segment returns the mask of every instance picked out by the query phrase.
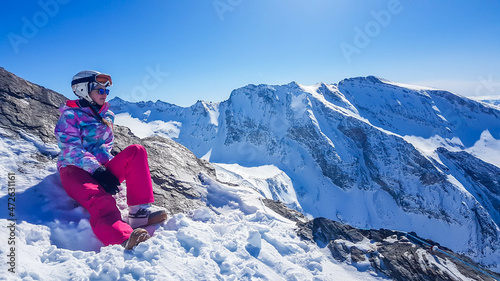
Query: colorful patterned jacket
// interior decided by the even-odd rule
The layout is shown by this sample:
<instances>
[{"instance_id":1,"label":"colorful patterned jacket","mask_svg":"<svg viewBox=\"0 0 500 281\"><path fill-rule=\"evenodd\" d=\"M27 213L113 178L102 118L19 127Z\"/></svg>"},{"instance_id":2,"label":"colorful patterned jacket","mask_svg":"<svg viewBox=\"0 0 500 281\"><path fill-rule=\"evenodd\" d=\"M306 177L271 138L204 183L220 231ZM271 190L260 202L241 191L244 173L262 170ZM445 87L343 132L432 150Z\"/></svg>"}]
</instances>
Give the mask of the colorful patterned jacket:
<instances>
[{"instance_id":1,"label":"colorful patterned jacket","mask_svg":"<svg viewBox=\"0 0 500 281\"><path fill-rule=\"evenodd\" d=\"M79 100L68 100L66 104L60 108L61 115L55 129L55 134L61 151L59 157L57 165L58 169L70 165L76 166L92 174L98 168L113 158L111 152L114 138L112 128L99 121L90 107L82 107ZM106 102L101 108L98 113L113 125L114 119L114 113L108 109L110 105Z\"/></svg>"}]
</instances>

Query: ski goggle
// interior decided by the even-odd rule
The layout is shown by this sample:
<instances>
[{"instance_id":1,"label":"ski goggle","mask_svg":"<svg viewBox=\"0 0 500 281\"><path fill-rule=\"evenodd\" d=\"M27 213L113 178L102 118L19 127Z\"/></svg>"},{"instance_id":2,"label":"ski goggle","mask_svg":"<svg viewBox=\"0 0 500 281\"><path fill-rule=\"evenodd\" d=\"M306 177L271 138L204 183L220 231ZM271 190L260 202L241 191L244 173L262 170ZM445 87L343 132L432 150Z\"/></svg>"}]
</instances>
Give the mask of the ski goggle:
<instances>
[{"instance_id":1,"label":"ski goggle","mask_svg":"<svg viewBox=\"0 0 500 281\"><path fill-rule=\"evenodd\" d=\"M100 74L95 76L95 82L103 86L112 86L112 80L110 76L111 75L104 74ZM108 91L109 93L109 90Z\"/></svg>"},{"instance_id":2,"label":"ski goggle","mask_svg":"<svg viewBox=\"0 0 500 281\"><path fill-rule=\"evenodd\" d=\"M100 95L104 95L103 94L109 95L110 91L109 89L105 89L99 88L101 89L93 89L96 90Z\"/></svg>"},{"instance_id":3,"label":"ski goggle","mask_svg":"<svg viewBox=\"0 0 500 281\"><path fill-rule=\"evenodd\" d=\"M97 83L105 87L112 86L112 80L109 74L98 74L98 75L94 75L89 77L85 77L73 80L72 82L72 86L76 84L88 82L89 83Z\"/></svg>"}]
</instances>

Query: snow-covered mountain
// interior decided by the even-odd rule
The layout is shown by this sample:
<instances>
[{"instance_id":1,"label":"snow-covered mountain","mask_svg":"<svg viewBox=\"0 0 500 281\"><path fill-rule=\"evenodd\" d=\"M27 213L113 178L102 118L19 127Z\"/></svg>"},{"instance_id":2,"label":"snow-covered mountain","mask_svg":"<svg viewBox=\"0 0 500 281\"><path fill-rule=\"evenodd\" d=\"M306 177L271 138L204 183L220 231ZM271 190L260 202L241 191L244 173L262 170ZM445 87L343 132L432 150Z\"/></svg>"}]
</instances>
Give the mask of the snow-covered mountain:
<instances>
[{"instance_id":1,"label":"snow-covered mountain","mask_svg":"<svg viewBox=\"0 0 500 281\"><path fill-rule=\"evenodd\" d=\"M198 156L216 163L237 164L246 167L274 166L285 173L291 180L295 194L290 193L291 188L268 189L272 198L296 198L290 200L292 207L314 217L322 216L363 228L385 228L416 232L454 250L467 254L477 261L499 270L500 256L500 111L494 106L461 97L449 92L390 82L371 76L344 80L336 84L322 84L304 86L294 82L282 86L250 85L233 91L228 100L218 103L200 101L190 107L183 108L159 101L132 103L115 98L111 102L113 111L118 114L117 122L127 125L140 136L158 134L169 137L187 147Z\"/></svg>"},{"instance_id":2,"label":"snow-covered mountain","mask_svg":"<svg viewBox=\"0 0 500 281\"><path fill-rule=\"evenodd\" d=\"M496 95L494 96L480 96L472 97L473 100L479 101L497 106L499 109L500 107L500 95Z\"/></svg>"},{"instance_id":3,"label":"snow-covered mountain","mask_svg":"<svg viewBox=\"0 0 500 281\"><path fill-rule=\"evenodd\" d=\"M147 150L153 185L155 204L167 207L169 214L168 222L146 228L154 236L128 252L118 245L104 247L93 234L88 221L88 213L65 193L61 185L55 163L58 150L53 132L59 114L57 108L67 100L62 95L17 77L0 67L0 181L9 184L0 186L0 204L6 207L0 210L0 227L5 230L4 242L0 244L0 261L3 265L0 279L15 280L388 280L498 280L500 275L479 268L475 262L443 246L435 247L435 242L412 233L382 229L360 229L324 218L308 219L302 214L285 206L282 202L297 209L301 208L292 180L285 172L273 165L246 167L235 164L213 164L198 158L184 146L170 139L159 136L139 138L126 127L114 126L115 141L113 154L133 143L142 144ZM123 115L134 130L143 129L142 134L150 134L163 127L163 133L181 135L184 123L159 121L147 123ZM482 163L471 161L461 153L447 155L462 169ZM125 184L122 184L122 191L115 196L120 210L126 215ZM480 173L474 173L475 179L487 185L487 169Z\"/></svg>"}]
</instances>

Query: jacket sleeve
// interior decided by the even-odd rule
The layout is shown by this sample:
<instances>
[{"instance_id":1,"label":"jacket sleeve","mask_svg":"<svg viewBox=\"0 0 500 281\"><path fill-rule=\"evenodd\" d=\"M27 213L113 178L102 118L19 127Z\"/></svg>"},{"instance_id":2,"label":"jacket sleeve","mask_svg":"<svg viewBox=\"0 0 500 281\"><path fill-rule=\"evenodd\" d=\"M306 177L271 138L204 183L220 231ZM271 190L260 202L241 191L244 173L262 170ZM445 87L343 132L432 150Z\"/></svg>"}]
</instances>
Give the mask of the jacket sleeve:
<instances>
[{"instance_id":1,"label":"jacket sleeve","mask_svg":"<svg viewBox=\"0 0 500 281\"><path fill-rule=\"evenodd\" d=\"M58 141L58 145L61 150L59 158L62 159L65 165L74 165L92 174L95 170L101 166L101 165L94 155L83 148L81 133L77 125L77 120L73 110L65 110L61 115L55 129L55 134Z\"/></svg>"}]
</instances>

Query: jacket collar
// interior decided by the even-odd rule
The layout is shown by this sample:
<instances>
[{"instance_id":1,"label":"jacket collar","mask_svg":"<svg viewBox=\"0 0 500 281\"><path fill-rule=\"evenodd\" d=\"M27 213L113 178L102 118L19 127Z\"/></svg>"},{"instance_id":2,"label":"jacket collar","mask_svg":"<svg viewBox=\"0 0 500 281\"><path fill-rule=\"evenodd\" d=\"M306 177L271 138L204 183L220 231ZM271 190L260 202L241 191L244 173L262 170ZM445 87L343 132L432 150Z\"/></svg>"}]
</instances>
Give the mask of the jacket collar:
<instances>
[{"instance_id":1,"label":"jacket collar","mask_svg":"<svg viewBox=\"0 0 500 281\"><path fill-rule=\"evenodd\" d=\"M92 106L88 101L79 99L81 100L69 100L66 102L66 106L70 108L83 108ZM110 105L108 102L106 102L99 108L100 107L95 107L99 114L103 113L101 112L105 112L109 109Z\"/></svg>"}]
</instances>

